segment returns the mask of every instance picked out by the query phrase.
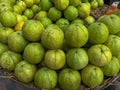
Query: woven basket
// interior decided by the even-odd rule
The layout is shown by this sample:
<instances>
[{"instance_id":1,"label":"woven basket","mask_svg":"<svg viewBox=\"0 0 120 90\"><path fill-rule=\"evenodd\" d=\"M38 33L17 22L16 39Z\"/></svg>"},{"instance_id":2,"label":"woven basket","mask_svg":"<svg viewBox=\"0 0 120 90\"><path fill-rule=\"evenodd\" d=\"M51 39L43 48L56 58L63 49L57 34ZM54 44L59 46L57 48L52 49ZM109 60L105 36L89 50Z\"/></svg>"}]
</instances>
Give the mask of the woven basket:
<instances>
[{"instance_id":1,"label":"woven basket","mask_svg":"<svg viewBox=\"0 0 120 90\"><path fill-rule=\"evenodd\" d=\"M16 79L13 73L12 72L8 72L0 68L0 90L8 90L9 87L9 90L41 90L39 89L36 87L35 87L33 83L26 84L21 82L17 80ZM104 81L99 87L95 88L89 88L87 87L83 84L81 84L79 90L103 90L109 86L113 84L113 82L117 80L119 77L120 79L120 73L117 74L117 75L113 77L108 77L110 78L106 77L105 77ZM56 88L52 90L61 90L58 85L57 87L56 85Z\"/></svg>"}]
</instances>

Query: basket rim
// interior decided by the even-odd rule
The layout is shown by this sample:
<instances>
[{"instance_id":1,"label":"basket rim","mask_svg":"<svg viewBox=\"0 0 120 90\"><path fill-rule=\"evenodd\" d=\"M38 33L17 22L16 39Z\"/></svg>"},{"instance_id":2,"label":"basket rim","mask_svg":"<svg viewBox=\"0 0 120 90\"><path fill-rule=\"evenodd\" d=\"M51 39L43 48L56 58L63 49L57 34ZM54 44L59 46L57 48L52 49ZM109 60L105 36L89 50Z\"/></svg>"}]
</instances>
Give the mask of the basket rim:
<instances>
[{"instance_id":1,"label":"basket rim","mask_svg":"<svg viewBox=\"0 0 120 90\"><path fill-rule=\"evenodd\" d=\"M26 84L17 80L13 74L13 72L7 72L7 70L5 74L3 69L0 69L0 78L11 80L14 81L12 82L23 86L24 86L29 89L37 90L41 90L33 84L33 82L29 84ZM120 78L120 72L115 76L111 77L107 77L100 86L99 86L95 88L89 88L85 86L86 90L103 90L111 85L119 78ZM57 90L55 89L60 90L62 89L58 89L57 87L54 89L52 90ZM80 90L82 90L81 87ZM11 74L8 74L9 73ZM31 85L30 86L30 84L31 84Z\"/></svg>"}]
</instances>

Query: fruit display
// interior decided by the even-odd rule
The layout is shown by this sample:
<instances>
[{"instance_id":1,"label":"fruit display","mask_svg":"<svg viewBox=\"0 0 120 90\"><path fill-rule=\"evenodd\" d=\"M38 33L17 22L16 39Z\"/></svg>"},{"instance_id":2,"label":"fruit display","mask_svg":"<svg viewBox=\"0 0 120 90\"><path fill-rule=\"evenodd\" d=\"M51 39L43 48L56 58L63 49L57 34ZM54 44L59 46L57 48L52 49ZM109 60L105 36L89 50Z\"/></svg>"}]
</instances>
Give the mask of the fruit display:
<instances>
[{"instance_id":1,"label":"fruit display","mask_svg":"<svg viewBox=\"0 0 120 90\"><path fill-rule=\"evenodd\" d=\"M118 9L114 10L117 12L107 13L103 13L96 18L96 10L100 9L105 5L103 0L0 0L0 68L5 72L12 73L15 80L24 84L32 84L36 89L45 90L56 90L56 88L60 90L85 90L85 88L93 89L98 88L104 83L106 79L115 77L119 74L120 68L120 10ZM110 6L107 7L106 11Z\"/></svg>"}]
</instances>

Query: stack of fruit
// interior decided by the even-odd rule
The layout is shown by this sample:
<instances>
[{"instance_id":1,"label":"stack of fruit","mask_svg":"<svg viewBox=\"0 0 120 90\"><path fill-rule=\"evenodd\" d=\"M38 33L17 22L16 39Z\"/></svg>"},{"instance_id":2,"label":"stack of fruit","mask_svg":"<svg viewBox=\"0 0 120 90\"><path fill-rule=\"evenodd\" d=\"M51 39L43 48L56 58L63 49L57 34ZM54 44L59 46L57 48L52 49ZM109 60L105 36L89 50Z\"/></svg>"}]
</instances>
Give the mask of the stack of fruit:
<instances>
[{"instance_id":1,"label":"stack of fruit","mask_svg":"<svg viewBox=\"0 0 120 90\"><path fill-rule=\"evenodd\" d=\"M0 66L5 70L9 72L13 72L17 80L18 80L24 83L29 83L33 82L35 86L41 89L48 89L53 90L57 86L63 90L78 90L83 83L86 87L93 88L99 87L103 82L106 77L111 77L115 76L119 73L120 69L120 17L114 14L106 15L102 16L96 20L93 16L90 15L91 10L98 8L104 5L104 0L0 0Z\"/></svg>"}]
</instances>

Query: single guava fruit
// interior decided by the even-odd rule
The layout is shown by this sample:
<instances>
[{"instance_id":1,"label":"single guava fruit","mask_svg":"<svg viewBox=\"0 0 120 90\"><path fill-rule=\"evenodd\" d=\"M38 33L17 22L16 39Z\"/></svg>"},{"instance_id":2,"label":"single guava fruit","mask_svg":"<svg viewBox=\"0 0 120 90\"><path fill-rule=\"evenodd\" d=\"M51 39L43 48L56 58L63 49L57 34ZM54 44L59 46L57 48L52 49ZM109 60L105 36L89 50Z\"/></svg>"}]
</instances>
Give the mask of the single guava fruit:
<instances>
[{"instance_id":1,"label":"single guava fruit","mask_svg":"<svg viewBox=\"0 0 120 90\"><path fill-rule=\"evenodd\" d=\"M40 17L40 22L42 23L45 28L51 24L52 24L52 20L50 18L46 17L42 17L41 19Z\"/></svg>"},{"instance_id":2,"label":"single guava fruit","mask_svg":"<svg viewBox=\"0 0 120 90\"><path fill-rule=\"evenodd\" d=\"M87 66L89 59L88 61L88 56L86 51L82 48L76 48L72 49L69 49L67 53L66 54L67 65L71 68L76 70L80 70Z\"/></svg>"},{"instance_id":3,"label":"single guava fruit","mask_svg":"<svg viewBox=\"0 0 120 90\"><path fill-rule=\"evenodd\" d=\"M87 51L88 51L88 55L90 63L97 66L104 66L108 64L111 60L112 56L112 54L110 50L106 45L102 44L96 44L92 45L91 47L89 47Z\"/></svg>"},{"instance_id":4,"label":"single guava fruit","mask_svg":"<svg viewBox=\"0 0 120 90\"><path fill-rule=\"evenodd\" d=\"M46 28L43 32L41 38L41 42L44 47L48 49L57 49L61 48L64 40L64 34L62 30L56 25L54 24L52 24L47 27Z\"/></svg>"},{"instance_id":5,"label":"single guava fruit","mask_svg":"<svg viewBox=\"0 0 120 90\"><path fill-rule=\"evenodd\" d=\"M54 4L57 9L61 10L65 10L69 5L69 0L54 0Z\"/></svg>"},{"instance_id":6,"label":"single guava fruit","mask_svg":"<svg viewBox=\"0 0 120 90\"><path fill-rule=\"evenodd\" d=\"M22 55L18 53L8 50L6 51L1 54L0 61L0 66L4 69L8 70L9 71L14 71L14 70L16 66L22 59Z\"/></svg>"},{"instance_id":7,"label":"single guava fruit","mask_svg":"<svg viewBox=\"0 0 120 90\"><path fill-rule=\"evenodd\" d=\"M8 43L8 36L12 34L13 32L14 34L14 29L7 27L1 27L0 30L0 42L6 44Z\"/></svg>"},{"instance_id":8,"label":"single guava fruit","mask_svg":"<svg viewBox=\"0 0 120 90\"><path fill-rule=\"evenodd\" d=\"M69 20L65 18L61 18L57 20L55 24L60 27L63 31L64 33L65 31L70 24Z\"/></svg>"},{"instance_id":9,"label":"single guava fruit","mask_svg":"<svg viewBox=\"0 0 120 90\"><path fill-rule=\"evenodd\" d=\"M15 74L16 79L24 83L29 83L33 81L35 73L37 70L37 69L36 65L31 64L28 62L24 60L20 61L16 66L14 72L14 76Z\"/></svg>"},{"instance_id":10,"label":"single guava fruit","mask_svg":"<svg viewBox=\"0 0 120 90\"><path fill-rule=\"evenodd\" d=\"M59 72L58 77L58 83L59 85L62 90L78 90L79 86L80 88L81 78L80 73L76 70L68 68L64 68L66 69L63 69Z\"/></svg>"},{"instance_id":11,"label":"single guava fruit","mask_svg":"<svg viewBox=\"0 0 120 90\"><path fill-rule=\"evenodd\" d=\"M15 32L14 32L10 35L8 37L8 45L9 49L13 51L18 53L22 53L29 42L28 43L28 39L27 41L23 36L21 31L17 31Z\"/></svg>"},{"instance_id":12,"label":"single guava fruit","mask_svg":"<svg viewBox=\"0 0 120 90\"><path fill-rule=\"evenodd\" d=\"M50 68L55 70L59 70L59 69L63 68L63 67L66 63L66 57L64 51L60 50L62 49L59 49L55 50L50 50L46 51L44 58L46 66Z\"/></svg>"},{"instance_id":13,"label":"single guava fruit","mask_svg":"<svg viewBox=\"0 0 120 90\"><path fill-rule=\"evenodd\" d=\"M85 68L81 70L81 79L83 83L87 86L91 88L93 88L97 87L102 84L104 77L104 75L101 69L102 68L96 67L98 66L90 65L89 63L89 65L85 67Z\"/></svg>"},{"instance_id":14,"label":"single guava fruit","mask_svg":"<svg viewBox=\"0 0 120 90\"><path fill-rule=\"evenodd\" d=\"M42 43L34 42L33 43L29 43L25 48L23 54L23 56L24 60L28 61L28 62L33 64L37 64L41 62L44 56L45 51L42 45L40 44Z\"/></svg>"},{"instance_id":15,"label":"single guava fruit","mask_svg":"<svg viewBox=\"0 0 120 90\"><path fill-rule=\"evenodd\" d=\"M40 2L41 10L46 11L48 11L53 5L51 1L49 0L41 0Z\"/></svg>"},{"instance_id":16,"label":"single guava fruit","mask_svg":"<svg viewBox=\"0 0 120 90\"><path fill-rule=\"evenodd\" d=\"M16 13L14 13L11 11L8 10L6 11L1 12L0 17L0 21L3 26L8 27L12 27L16 25L17 23L17 18L15 14Z\"/></svg>"},{"instance_id":17,"label":"single guava fruit","mask_svg":"<svg viewBox=\"0 0 120 90\"><path fill-rule=\"evenodd\" d=\"M116 76L118 73L120 69L120 63L118 59L119 58L117 58L114 56L113 55L112 59L109 64L106 65L102 67L101 68L105 76Z\"/></svg>"},{"instance_id":18,"label":"single guava fruit","mask_svg":"<svg viewBox=\"0 0 120 90\"><path fill-rule=\"evenodd\" d=\"M42 32L44 31L44 27L41 23L40 21L34 20L29 20L25 21L25 22L23 26L22 31L23 37L29 41L40 41Z\"/></svg>"},{"instance_id":19,"label":"single guava fruit","mask_svg":"<svg viewBox=\"0 0 120 90\"><path fill-rule=\"evenodd\" d=\"M92 24L88 26L89 37L88 41L91 43L97 44L100 43L98 44L103 43L108 39L109 35L109 32L108 27L103 23L99 22L96 22L92 23Z\"/></svg>"},{"instance_id":20,"label":"single guava fruit","mask_svg":"<svg viewBox=\"0 0 120 90\"><path fill-rule=\"evenodd\" d=\"M88 40L89 35L88 32L87 28L82 24L80 23L73 23L75 24L70 24L66 30L65 31L65 35L66 43L71 47L81 47L85 45Z\"/></svg>"},{"instance_id":21,"label":"single guava fruit","mask_svg":"<svg viewBox=\"0 0 120 90\"><path fill-rule=\"evenodd\" d=\"M108 39L107 40L104 44L111 50L112 54L112 55L116 56L120 51L120 37L116 35L111 35L113 34L109 35Z\"/></svg>"},{"instance_id":22,"label":"single guava fruit","mask_svg":"<svg viewBox=\"0 0 120 90\"><path fill-rule=\"evenodd\" d=\"M69 5L64 11L64 17L70 21L71 21L77 18L78 16L78 10L75 6Z\"/></svg>"},{"instance_id":23,"label":"single guava fruit","mask_svg":"<svg viewBox=\"0 0 120 90\"><path fill-rule=\"evenodd\" d=\"M55 89L55 87L57 84L57 75L56 71L53 70L46 67L43 67L39 69L38 70L35 74L34 77L34 83L38 88L43 89L48 89L52 90L54 87Z\"/></svg>"},{"instance_id":24,"label":"single guava fruit","mask_svg":"<svg viewBox=\"0 0 120 90\"><path fill-rule=\"evenodd\" d=\"M120 19L117 15L113 14L109 14L111 15L106 15L99 19L98 21L99 21L105 24L108 28L110 34L115 34L119 32L120 30Z\"/></svg>"},{"instance_id":25,"label":"single guava fruit","mask_svg":"<svg viewBox=\"0 0 120 90\"><path fill-rule=\"evenodd\" d=\"M85 3L81 3L77 8L78 8L79 17L81 18L85 18L90 15L90 13L91 9L89 4Z\"/></svg>"},{"instance_id":26,"label":"single guava fruit","mask_svg":"<svg viewBox=\"0 0 120 90\"><path fill-rule=\"evenodd\" d=\"M62 12L55 7L51 7L48 12L47 16L53 21L55 21L62 17Z\"/></svg>"}]
</instances>

